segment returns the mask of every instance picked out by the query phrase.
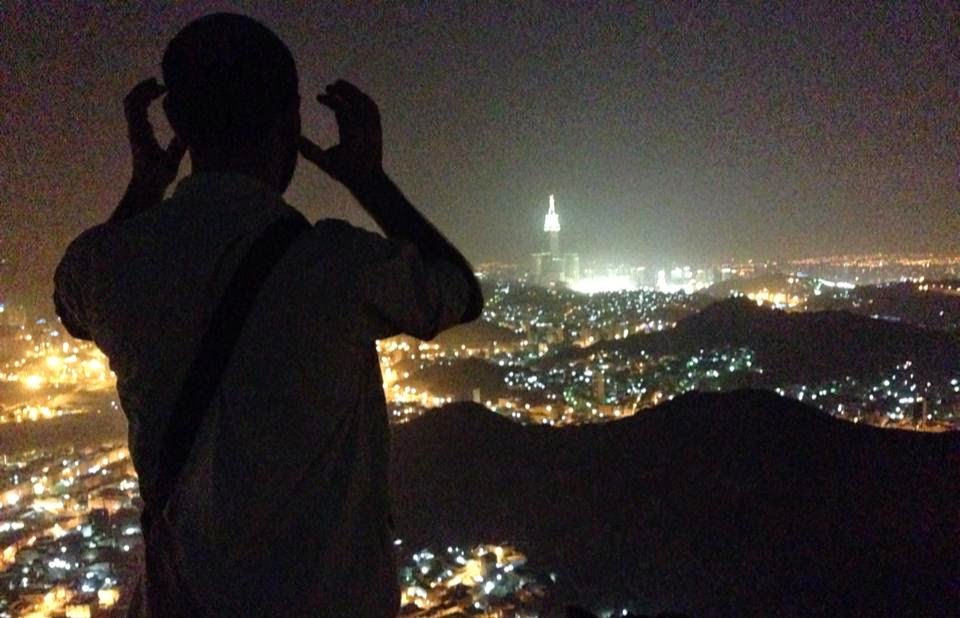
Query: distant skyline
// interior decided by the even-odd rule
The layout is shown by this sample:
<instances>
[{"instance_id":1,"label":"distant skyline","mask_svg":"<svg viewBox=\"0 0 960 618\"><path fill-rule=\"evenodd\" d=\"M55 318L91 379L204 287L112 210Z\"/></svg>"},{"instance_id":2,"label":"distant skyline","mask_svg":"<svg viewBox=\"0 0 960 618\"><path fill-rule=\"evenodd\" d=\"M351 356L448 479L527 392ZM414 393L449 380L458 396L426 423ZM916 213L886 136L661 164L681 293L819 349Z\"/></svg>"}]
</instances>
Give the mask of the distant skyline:
<instances>
[{"instance_id":1,"label":"distant skyline","mask_svg":"<svg viewBox=\"0 0 960 618\"><path fill-rule=\"evenodd\" d=\"M565 246L585 259L650 263L715 261L727 257L784 258L852 252L958 252L960 189L958 158L960 67L956 34L960 13L951 3L895 3L853 7L833 3L669 5L464 3L295 7L235 2L103 4L94 2L35 3L16 0L0 6L0 127L0 256L11 263L0 268L1 297L47 298L54 265L73 236L108 217L128 181L129 161L120 102L128 89L143 77L156 75L165 44L188 20L219 10L245 13L266 23L289 45L299 65L305 134L328 144L335 138L333 120L312 99L324 84L340 76L354 81L378 100L384 119L386 168L415 204L474 261L522 260L544 247L543 220L549 194L555 194ZM330 216L372 226L343 190L302 164L285 199L313 219ZM170 135L158 105L153 117L161 135Z\"/></svg>"}]
</instances>

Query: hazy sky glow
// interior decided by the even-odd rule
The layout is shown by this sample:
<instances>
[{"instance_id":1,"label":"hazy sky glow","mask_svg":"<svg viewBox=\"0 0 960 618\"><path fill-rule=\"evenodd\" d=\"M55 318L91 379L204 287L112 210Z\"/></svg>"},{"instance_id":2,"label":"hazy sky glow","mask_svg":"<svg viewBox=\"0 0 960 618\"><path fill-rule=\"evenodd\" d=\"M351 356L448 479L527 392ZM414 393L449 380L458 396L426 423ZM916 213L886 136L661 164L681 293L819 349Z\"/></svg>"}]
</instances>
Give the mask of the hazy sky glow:
<instances>
[{"instance_id":1,"label":"hazy sky glow","mask_svg":"<svg viewBox=\"0 0 960 618\"><path fill-rule=\"evenodd\" d=\"M367 89L382 106L388 169L408 195L472 260L521 259L542 247L541 227L548 194L555 193L567 244L588 258L622 259L640 263L883 251L956 252L960 225L957 150L960 77L957 36L960 13L949 3L900 3L855 9L828 3L812 6L720 3L701 8L566 4L439 3L423 6L332 8L324 3L278 8L267 3L188 3L10 2L0 4L0 255L11 261L0 296L47 296L55 263L68 241L86 227L105 219L122 194L130 170L120 100L134 82L158 73L164 43L192 18L217 10L241 11L265 22L289 44L299 64L305 132L329 144L334 138L332 118L313 102L313 95L327 82L342 76ZM367 222L346 194L302 161L286 199L312 218L332 216ZM154 123L168 134L158 106Z\"/></svg>"}]
</instances>

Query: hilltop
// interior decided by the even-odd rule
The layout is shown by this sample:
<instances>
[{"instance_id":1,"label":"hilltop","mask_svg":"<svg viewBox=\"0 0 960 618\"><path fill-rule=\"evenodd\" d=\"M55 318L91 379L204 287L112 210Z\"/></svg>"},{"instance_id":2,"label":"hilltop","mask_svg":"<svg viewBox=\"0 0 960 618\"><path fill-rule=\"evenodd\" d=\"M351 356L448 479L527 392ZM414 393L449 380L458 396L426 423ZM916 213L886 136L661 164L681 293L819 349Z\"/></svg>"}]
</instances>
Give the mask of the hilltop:
<instances>
[{"instance_id":1,"label":"hilltop","mask_svg":"<svg viewBox=\"0 0 960 618\"><path fill-rule=\"evenodd\" d=\"M932 375L955 374L960 372L960 339L956 334L876 319L844 311L827 311L796 313L762 307L744 298L732 298L709 305L698 313L680 321L673 330L632 336L623 340L602 342L584 350L572 350L555 358L561 360L572 355L583 356L598 350L618 350L629 355L644 351L655 354L696 354L698 350L725 346L751 348L764 372L763 382L769 384L808 383L848 376L859 377L871 376L911 359L916 371Z\"/></svg>"},{"instance_id":2,"label":"hilltop","mask_svg":"<svg viewBox=\"0 0 960 618\"><path fill-rule=\"evenodd\" d=\"M509 391L504 379L509 369L480 358L469 358L450 361L445 364L430 365L422 369L414 370L404 384L441 396L449 396L459 399L471 398L473 389L479 388L485 398L495 398L508 395Z\"/></svg>"},{"instance_id":3,"label":"hilltop","mask_svg":"<svg viewBox=\"0 0 960 618\"><path fill-rule=\"evenodd\" d=\"M642 612L825 614L912 612L937 616L960 603L960 531L959 434L939 435L883 430L836 420L811 407L761 391L744 390L726 394L691 393L633 417L607 424L560 428L518 425L472 403L455 404L393 429L393 454L399 535L410 545L468 544L481 541L514 543L538 565L557 571L564 600L600 607L621 607L630 600Z\"/></svg>"},{"instance_id":4,"label":"hilltop","mask_svg":"<svg viewBox=\"0 0 960 618\"><path fill-rule=\"evenodd\" d=\"M810 299L809 308L826 310L830 309L845 308L857 313L891 321L900 321L930 328L954 331L960 330L960 294L956 290L960 289L960 282L951 280L919 283L911 282L901 282L872 286L859 286L850 293L851 298L839 298L832 295L824 294Z\"/></svg>"},{"instance_id":5,"label":"hilltop","mask_svg":"<svg viewBox=\"0 0 960 618\"><path fill-rule=\"evenodd\" d=\"M810 279L799 279L784 273L770 273L747 278L735 278L715 283L699 293L717 299L727 299L733 294L744 294L755 293L765 290L802 292L809 295L813 290L814 284Z\"/></svg>"},{"instance_id":6,"label":"hilltop","mask_svg":"<svg viewBox=\"0 0 960 618\"><path fill-rule=\"evenodd\" d=\"M485 345L491 343L509 344L519 342L523 337L506 328L497 325L483 319L479 319L468 323L455 326L438 334L430 343L438 344L441 348L456 348L462 345L469 347Z\"/></svg>"}]
</instances>

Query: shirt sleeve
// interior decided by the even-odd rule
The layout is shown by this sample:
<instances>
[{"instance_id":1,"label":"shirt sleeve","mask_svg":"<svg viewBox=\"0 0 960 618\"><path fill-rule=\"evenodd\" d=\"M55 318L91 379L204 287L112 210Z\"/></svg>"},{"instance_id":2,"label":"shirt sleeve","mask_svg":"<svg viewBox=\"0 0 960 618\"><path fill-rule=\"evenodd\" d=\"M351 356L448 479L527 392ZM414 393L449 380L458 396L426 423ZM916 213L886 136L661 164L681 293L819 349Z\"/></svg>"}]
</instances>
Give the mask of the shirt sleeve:
<instances>
[{"instance_id":1,"label":"shirt sleeve","mask_svg":"<svg viewBox=\"0 0 960 618\"><path fill-rule=\"evenodd\" d=\"M378 234L350 226L354 235L352 247L358 257L363 255L358 268L359 292L368 335L376 340L404 333L428 341L440 332L461 322L467 308L471 292L470 273L465 273L454 264L438 260L425 260L415 245L407 241L388 239Z\"/></svg>"},{"instance_id":2,"label":"shirt sleeve","mask_svg":"<svg viewBox=\"0 0 960 618\"><path fill-rule=\"evenodd\" d=\"M91 272L93 266L92 251L94 228L83 233L70 244L56 269L54 277L54 293L53 298L56 312L68 333L79 339L91 340L92 338L85 299L87 290L86 278Z\"/></svg>"}]
</instances>

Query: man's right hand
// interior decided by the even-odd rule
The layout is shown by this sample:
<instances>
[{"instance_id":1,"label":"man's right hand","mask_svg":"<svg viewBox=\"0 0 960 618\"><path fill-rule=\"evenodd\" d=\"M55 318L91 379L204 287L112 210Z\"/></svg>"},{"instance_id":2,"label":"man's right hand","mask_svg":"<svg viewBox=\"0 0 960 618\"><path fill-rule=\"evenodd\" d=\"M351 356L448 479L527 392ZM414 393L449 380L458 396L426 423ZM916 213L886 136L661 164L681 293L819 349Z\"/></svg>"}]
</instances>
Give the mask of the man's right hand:
<instances>
[{"instance_id":1,"label":"man's right hand","mask_svg":"<svg viewBox=\"0 0 960 618\"><path fill-rule=\"evenodd\" d=\"M339 134L339 143L327 149L323 149L304 136L299 137L299 151L304 157L315 164L322 170L354 192L361 191L366 183L383 177L382 158L382 133L379 110L373 100L353 84L343 80L339 80L326 87L326 91L317 96L317 101L331 109L336 117Z\"/></svg>"},{"instance_id":2,"label":"man's right hand","mask_svg":"<svg viewBox=\"0 0 960 618\"><path fill-rule=\"evenodd\" d=\"M158 194L161 200L165 190L176 178L181 161L187 149L185 144L176 136L171 140L166 149L159 144L149 120L148 109L151 103L166 93L166 88L157 82L156 78L149 78L140 82L129 91L123 102L133 163L132 179L130 185L136 192Z\"/></svg>"}]
</instances>

